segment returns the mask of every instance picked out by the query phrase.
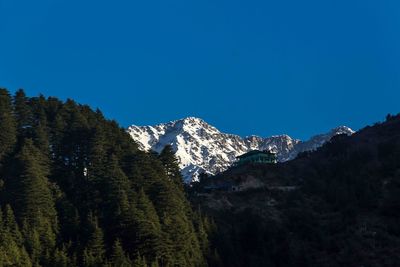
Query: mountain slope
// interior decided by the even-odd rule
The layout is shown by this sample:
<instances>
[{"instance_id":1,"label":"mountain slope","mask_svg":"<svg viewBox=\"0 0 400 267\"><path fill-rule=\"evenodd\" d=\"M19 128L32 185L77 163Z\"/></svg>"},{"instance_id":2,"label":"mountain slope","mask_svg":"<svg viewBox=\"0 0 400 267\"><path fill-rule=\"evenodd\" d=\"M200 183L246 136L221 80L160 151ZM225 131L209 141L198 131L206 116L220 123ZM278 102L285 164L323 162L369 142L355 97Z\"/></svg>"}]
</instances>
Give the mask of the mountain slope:
<instances>
[{"instance_id":1,"label":"mountain slope","mask_svg":"<svg viewBox=\"0 0 400 267\"><path fill-rule=\"evenodd\" d=\"M186 182L197 180L200 173L216 174L227 169L235 161L236 157L249 151L257 149L260 150L271 149L276 151L278 156L278 160L282 162L290 160L296 157L298 153L305 151L316 149L337 134L345 134L349 135L355 132L349 128L344 126L336 128L325 134L318 135L305 142L297 139L294 139L287 135L279 135L265 138L257 136L251 136L243 138L237 135L223 133L200 118L190 117L153 126L130 126L127 131L131 136L139 145L142 150L153 150L157 152L161 151L165 145L171 145L176 153L179 160L181 169Z\"/></svg>"},{"instance_id":2,"label":"mountain slope","mask_svg":"<svg viewBox=\"0 0 400 267\"><path fill-rule=\"evenodd\" d=\"M214 177L203 180L191 188L190 194L193 206L199 206L206 214L214 219L218 230L211 238L211 249L218 251L222 264L210 264L210 266L250 267L255 266L311 266L329 267L350 266L400 266L400 160L400 114L395 116L388 115L385 122L366 127L351 136L337 136L316 151L302 154L295 159L281 164L272 165L264 164L249 164L230 169ZM240 191L233 190L232 184Z\"/></svg>"}]
</instances>

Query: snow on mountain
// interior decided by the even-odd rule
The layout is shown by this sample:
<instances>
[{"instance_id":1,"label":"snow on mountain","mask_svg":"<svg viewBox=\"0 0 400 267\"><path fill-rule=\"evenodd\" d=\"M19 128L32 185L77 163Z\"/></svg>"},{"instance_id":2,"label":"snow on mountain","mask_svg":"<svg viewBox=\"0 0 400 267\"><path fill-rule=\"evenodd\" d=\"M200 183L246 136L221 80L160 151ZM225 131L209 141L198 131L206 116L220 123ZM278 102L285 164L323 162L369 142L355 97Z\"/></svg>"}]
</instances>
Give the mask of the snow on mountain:
<instances>
[{"instance_id":1,"label":"snow on mountain","mask_svg":"<svg viewBox=\"0 0 400 267\"><path fill-rule=\"evenodd\" d=\"M185 181L188 182L198 180L198 175L204 172L212 175L225 170L235 161L237 156L252 150L262 150L271 149L277 152L278 160L282 162L295 158L298 153L315 149L321 146L337 134L345 134L350 135L355 132L346 126L338 127L325 134L317 135L306 141L294 139L287 135L278 135L265 138L257 136L249 136L243 138L237 135L222 133L217 129L201 119L192 117L182 119L152 126L138 126L132 125L127 130L130 135L138 144L140 149L145 150L152 150L159 152L167 145L171 145L173 148L179 161Z\"/></svg>"}]
</instances>

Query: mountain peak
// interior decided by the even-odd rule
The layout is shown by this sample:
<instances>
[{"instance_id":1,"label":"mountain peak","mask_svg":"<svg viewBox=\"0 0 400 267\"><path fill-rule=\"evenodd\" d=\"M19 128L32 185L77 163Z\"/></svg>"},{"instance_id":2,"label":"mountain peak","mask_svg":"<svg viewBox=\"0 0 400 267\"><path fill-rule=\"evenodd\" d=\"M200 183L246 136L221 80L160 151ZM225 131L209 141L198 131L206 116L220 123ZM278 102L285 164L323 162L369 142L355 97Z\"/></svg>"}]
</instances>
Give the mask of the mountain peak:
<instances>
[{"instance_id":1,"label":"mountain peak","mask_svg":"<svg viewBox=\"0 0 400 267\"><path fill-rule=\"evenodd\" d=\"M344 133L349 135L355 132L345 126L340 126L335 128L328 133L315 136L308 141L304 142L298 139L294 139L287 135L277 135L269 137L261 137L254 135L248 136L243 138L237 135L222 133L216 128L210 125L201 118L193 117L187 117L181 119L152 126L131 126L127 130L131 136L138 144L140 149L147 150L153 150L159 153L167 144L172 146L179 161L185 181L190 182L197 179L200 173L216 174L229 168L236 159L236 157L252 150L260 150L271 149L277 152L278 160L282 162L295 158L299 152L314 150L328 141L335 135Z\"/></svg>"},{"instance_id":2,"label":"mountain peak","mask_svg":"<svg viewBox=\"0 0 400 267\"><path fill-rule=\"evenodd\" d=\"M190 117L187 117L180 119L182 121L192 123L204 123L206 122L202 119L197 117L193 117L189 116Z\"/></svg>"},{"instance_id":3,"label":"mountain peak","mask_svg":"<svg viewBox=\"0 0 400 267\"><path fill-rule=\"evenodd\" d=\"M195 126L210 125L207 123L202 119L195 117L186 117L175 121L175 123L181 123L186 126Z\"/></svg>"},{"instance_id":4,"label":"mountain peak","mask_svg":"<svg viewBox=\"0 0 400 267\"><path fill-rule=\"evenodd\" d=\"M340 126L339 126L331 130L331 132L333 132L337 134L345 134L350 135L355 133L355 131L350 128L346 126L342 126L344 125Z\"/></svg>"}]
</instances>

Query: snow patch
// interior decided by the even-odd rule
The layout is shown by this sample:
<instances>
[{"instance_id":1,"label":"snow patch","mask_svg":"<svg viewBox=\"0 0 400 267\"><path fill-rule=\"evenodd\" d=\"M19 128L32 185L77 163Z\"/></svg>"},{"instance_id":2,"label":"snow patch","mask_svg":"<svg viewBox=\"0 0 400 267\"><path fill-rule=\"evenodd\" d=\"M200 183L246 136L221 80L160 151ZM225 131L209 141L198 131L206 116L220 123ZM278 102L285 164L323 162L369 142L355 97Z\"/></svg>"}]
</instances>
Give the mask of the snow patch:
<instances>
[{"instance_id":1,"label":"snow patch","mask_svg":"<svg viewBox=\"0 0 400 267\"><path fill-rule=\"evenodd\" d=\"M167 145L172 146L179 161L183 176L186 182L197 181L201 173L205 173L213 175L227 169L236 159L236 157L252 150L265 150L267 149L275 151L280 162L290 160L296 157L298 153L316 149L328 141L334 136L338 134L344 134L351 135L355 131L345 126L340 126L325 134L317 135L306 141L294 139L287 135L277 135L269 137L249 136L243 138L237 135L222 133L216 128L210 125L200 118L192 117L186 118L152 126L138 126L132 125L126 130L130 135L138 144L140 149L147 151L152 150L159 152Z\"/></svg>"}]
</instances>

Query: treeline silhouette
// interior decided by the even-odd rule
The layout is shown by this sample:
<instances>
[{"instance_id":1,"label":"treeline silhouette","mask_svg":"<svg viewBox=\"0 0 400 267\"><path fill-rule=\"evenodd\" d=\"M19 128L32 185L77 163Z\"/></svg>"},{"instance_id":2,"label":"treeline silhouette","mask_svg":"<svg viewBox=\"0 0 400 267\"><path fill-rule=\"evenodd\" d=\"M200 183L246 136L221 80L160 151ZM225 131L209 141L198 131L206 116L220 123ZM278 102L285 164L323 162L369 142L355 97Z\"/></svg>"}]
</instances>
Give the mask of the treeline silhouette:
<instances>
[{"instance_id":1,"label":"treeline silhouette","mask_svg":"<svg viewBox=\"0 0 400 267\"><path fill-rule=\"evenodd\" d=\"M90 107L68 100L64 102L52 97L27 97L22 89L12 97L6 89L0 89L0 266L88 266L205 266L208 252L208 233L213 225L199 212L193 210L186 198L178 165L171 148L167 146L160 154L141 152L127 133L114 121L106 120L99 110L93 111Z\"/></svg>"}]
</instances>

